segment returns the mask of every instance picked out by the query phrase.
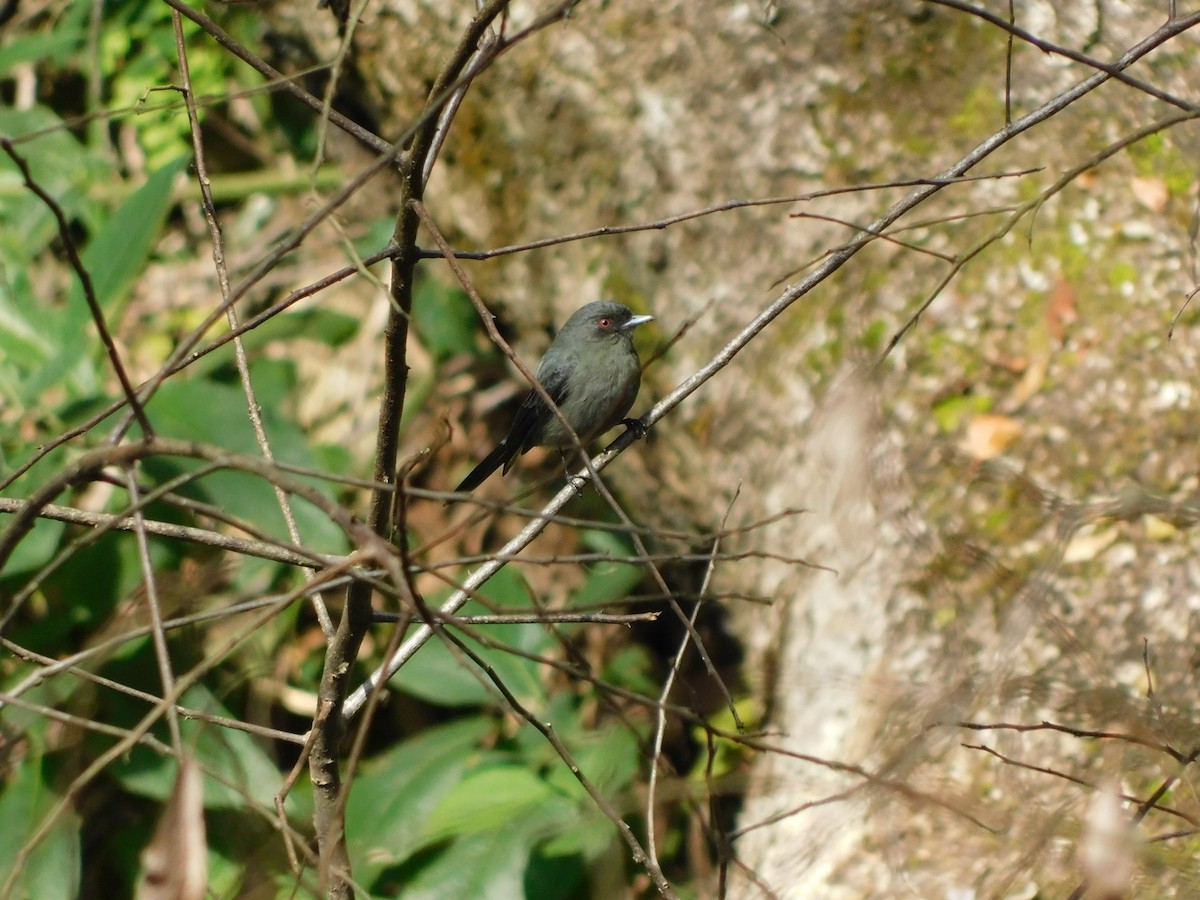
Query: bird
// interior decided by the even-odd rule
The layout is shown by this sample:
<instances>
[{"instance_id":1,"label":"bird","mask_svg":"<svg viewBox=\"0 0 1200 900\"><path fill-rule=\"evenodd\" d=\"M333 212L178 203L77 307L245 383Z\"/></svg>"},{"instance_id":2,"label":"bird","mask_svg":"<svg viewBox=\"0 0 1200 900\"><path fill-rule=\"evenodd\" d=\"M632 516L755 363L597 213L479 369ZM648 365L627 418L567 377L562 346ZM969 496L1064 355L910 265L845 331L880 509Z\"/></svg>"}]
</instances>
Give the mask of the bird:
<instances>
[{"instance_id":1,"label":"bird","mask_svg":"<svg viewBox=\"0 0 1200 900\"><path fill-rule=\"evenodd\" d=\"M572 314L558 332L536 369L535 377L570 425L582 446L623 421L639 392L642 367L631 339L634 328L654 319L651 315L636 315L622 303L603 300L587 303ZM507 475L517 457L537 445L563 449L575 447L575 438L536 390L531 388L518 409L506 436L458 485L455 492L470 492L484 482L498 467Z\"/></svg>"}]
</instances>

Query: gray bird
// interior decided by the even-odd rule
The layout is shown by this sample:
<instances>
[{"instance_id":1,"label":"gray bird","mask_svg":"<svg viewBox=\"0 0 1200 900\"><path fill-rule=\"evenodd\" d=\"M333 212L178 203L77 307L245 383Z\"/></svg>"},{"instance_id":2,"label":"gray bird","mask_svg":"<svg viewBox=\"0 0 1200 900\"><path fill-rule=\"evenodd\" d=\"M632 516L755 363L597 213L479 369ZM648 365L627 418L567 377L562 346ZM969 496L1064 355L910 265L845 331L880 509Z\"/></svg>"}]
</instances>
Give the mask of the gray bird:
<instances>
[{"instance_id":1,"label":"gray bird","mask_svg":"<svg viewBox=\"0 0 1200 900\"><path fill-rule=\"evenodd\" d=\"M654 317L634 314L625 305L610 301L595 301L582 306L561 327L534 374L584 445L621 422L636 398L640 386L641 366L632 341L632 330ZM537 391L531 389L520 405L507 435L455 489L461 493L475 489L501 465L506 475L517 457L535 446L574 447L573 438Z\"/></svg>"}]
</instances>

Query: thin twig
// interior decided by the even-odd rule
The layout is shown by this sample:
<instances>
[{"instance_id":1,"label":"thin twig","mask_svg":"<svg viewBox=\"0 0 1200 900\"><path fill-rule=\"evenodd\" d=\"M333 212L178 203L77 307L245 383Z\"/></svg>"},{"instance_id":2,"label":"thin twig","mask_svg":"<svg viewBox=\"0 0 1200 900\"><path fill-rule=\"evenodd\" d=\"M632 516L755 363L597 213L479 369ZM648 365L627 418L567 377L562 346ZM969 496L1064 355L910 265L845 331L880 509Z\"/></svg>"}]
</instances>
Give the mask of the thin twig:
<instances>
[{"instance_id":1,"label":"thin twig","mask_svg":"<svg viewBox=\"0 0 1200 900\"><path fill-rule=\"evenodd\" d=\"M193 92L186 42L179 10L172 10L172 19L182 92L185 100L193 149L193 157L204 217L209 231L214 267L229 327L233 332L239 327L239 317L235 304L227 303L230 293L230 286L225 257L224 236L218 220L209 177L202 132ZM262 417L262 408L258 401L244 344L238 336L233 343L235 361L240 383L246 400L247 415L263 459L273 463L274 456ZM291 542L298 547L302 542L296 519L288 496L279 486L271 484ZM333 632L333 625L324 601L319 593L312 593L311 600L317 620L328 641Z\"/></svg>"},{"instance_id":2,"label":"thin twig","mask_svg":"<svg viewBox=\"0 0 1200 900\"><path fill-rule=\"evenodd\" d=\"M695 604L689 617L691 628L685 630L659 694L649 771L646 807L647 829L647 851L653 863L658 864L655 834L655 816L657 779L667 721L665 706L681 667L685 655L694 633L696 619L704 601L700 599ZM719 541L714 541L703 581L699 593L703 597L707 589L716 566L715 555L719 548ZM740 494L740 485L727 506L718 531L723 531L734 504Z\"/></svg>"}]
</instances>

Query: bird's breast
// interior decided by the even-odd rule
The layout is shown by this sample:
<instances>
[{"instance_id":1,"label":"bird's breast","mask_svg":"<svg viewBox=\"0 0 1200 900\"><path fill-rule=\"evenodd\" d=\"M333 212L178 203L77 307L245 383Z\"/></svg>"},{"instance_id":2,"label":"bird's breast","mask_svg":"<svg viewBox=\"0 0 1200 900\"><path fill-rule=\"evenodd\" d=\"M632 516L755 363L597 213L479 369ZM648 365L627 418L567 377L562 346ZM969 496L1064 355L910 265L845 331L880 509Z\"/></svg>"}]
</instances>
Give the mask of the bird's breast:
<instances>
[{"instance_id":1,"label":"bird's breast","mask_svg":"<svg viewBox=\"0 0 1200 900\"><path fill-rule=\"evenodd\" d=\"M631 347L628 353L613 354L581 378L578 370L572 374L566 398L560 407L563 414L581 440L586 443L619 423L629 410L637 396L640 384L640 365ZM570 446L574 441L555 416L546 425L542 443L553 446Z\"/></svg>"}]
</instances>

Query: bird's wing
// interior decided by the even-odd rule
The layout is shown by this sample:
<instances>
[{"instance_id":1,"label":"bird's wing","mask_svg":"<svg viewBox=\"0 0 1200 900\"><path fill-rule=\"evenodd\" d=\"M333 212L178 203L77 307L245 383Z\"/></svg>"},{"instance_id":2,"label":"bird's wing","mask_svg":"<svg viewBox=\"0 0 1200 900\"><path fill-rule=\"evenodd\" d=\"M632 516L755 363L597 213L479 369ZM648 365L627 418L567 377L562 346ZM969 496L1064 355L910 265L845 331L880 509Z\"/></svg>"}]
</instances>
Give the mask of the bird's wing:
<instances>
[{"instance_id":1,"label":"bird's wing","mask_svg":"<svg viewBox=\"0 0 1200 900\"><path fill-rule=\"evenodd\" d=\"M538 391L531 389L520 405L505 441L513 450L513 456L507 461L504 470L506 474L517 456L539 443L546 424L555 416ZM548 395L560 409L566 401L569 394L569 383L573 365L569 363L560 363L555 359L546 357L537 372L537 378Z\"/></svg>"},{"instance_id":2,"label":"bird's wing","mask_svg":"<svg viewBox=\"0 0 1200 900\"><path fill-rule=\"evenodd\" d=\"M475 489L496 469L503 466L503 473L507 473L517 457L539 442L543 435L546 423L553 417L553 413L536 390L530 390L520 405L507 435L471 472L456 488L456 492L468 492ZM568 363L560 363L553 355L544 358L536 373L539 381L559 408L567 399L569 378L573 367Z\"/></svg>"}]
</instances>

